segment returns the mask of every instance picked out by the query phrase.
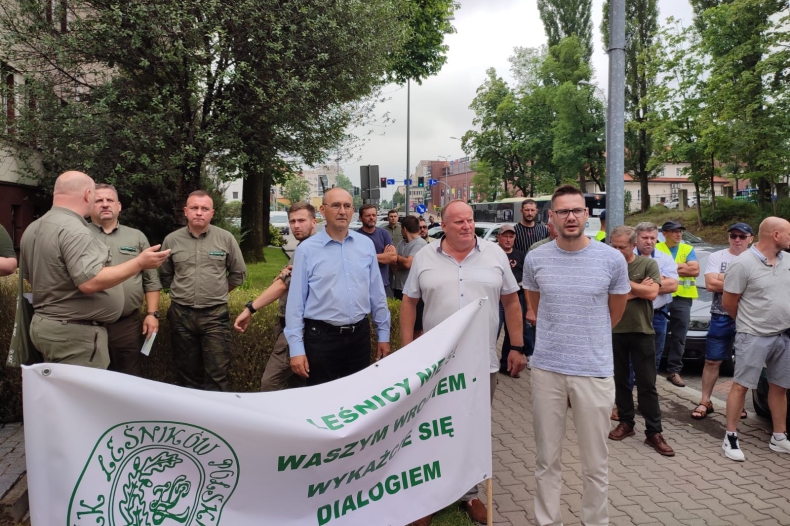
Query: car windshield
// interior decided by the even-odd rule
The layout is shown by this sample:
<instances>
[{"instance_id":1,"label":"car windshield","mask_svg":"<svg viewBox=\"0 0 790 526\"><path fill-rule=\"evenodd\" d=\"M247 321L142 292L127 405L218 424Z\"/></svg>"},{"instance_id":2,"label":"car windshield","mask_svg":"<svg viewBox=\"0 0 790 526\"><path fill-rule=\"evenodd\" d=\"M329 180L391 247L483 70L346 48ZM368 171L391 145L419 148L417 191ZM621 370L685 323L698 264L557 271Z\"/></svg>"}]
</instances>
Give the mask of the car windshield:
<instances>
[{"instance_id":1,"label":"car windshield","mask_svg":"<svg viewBox=\"0 0 790 526\"><path fill-rule=\"evenodd\" d=\"M287 212L279 212L271 211L270 214L270 222L275 223L288 223L288 216Z\"/></svg>"}]
</instances>

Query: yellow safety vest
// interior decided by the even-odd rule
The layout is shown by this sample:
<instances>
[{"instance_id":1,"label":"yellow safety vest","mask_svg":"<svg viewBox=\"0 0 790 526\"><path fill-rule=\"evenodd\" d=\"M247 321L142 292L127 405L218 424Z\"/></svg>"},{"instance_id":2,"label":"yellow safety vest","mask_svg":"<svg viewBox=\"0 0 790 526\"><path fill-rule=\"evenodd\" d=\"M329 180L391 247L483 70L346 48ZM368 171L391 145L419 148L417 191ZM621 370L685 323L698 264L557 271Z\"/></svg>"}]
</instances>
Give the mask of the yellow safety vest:
<instances>
[{"instance_id":1,"label":"yellow safety vest","mask_svg":"<svg viewBox=\"0 0 790 526\"><path fill-rule=\"evenodd\" d=\"M674 297L681 297L693 299L698 298L698 293L694 277L679 277L679 283L677 291L671 295ZM682 242L678 245L678 250L675 259L675 263L686 263L688 256L694 248L690 245ZM663 252L671 257L671 251L665 242L658 242L655 248Z\"/></svg>"},{"instance_id":2,"label":"yellow safety vest","mask_svg":"<svg viewBox=\"0 0 790 526\"><path fill-rule=\"evenodd\" d=\"M597 241L602 242L605 240L606 236L606 232L601 230L599 231L598 231L594 239Z\"/></svg>"}]
</instances>

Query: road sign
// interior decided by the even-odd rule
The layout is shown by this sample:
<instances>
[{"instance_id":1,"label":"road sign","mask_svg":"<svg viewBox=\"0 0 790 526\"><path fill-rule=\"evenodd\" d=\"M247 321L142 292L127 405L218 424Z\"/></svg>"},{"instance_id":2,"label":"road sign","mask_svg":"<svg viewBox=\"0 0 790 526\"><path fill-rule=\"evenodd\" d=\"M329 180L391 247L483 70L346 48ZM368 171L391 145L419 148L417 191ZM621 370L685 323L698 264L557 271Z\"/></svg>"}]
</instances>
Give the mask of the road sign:
<instances>
[{"instance_id":1,"label":"road sign","mask_svg":"<svg viewBox=\"0 0 790 526\"><path fill-rule=\"evenodd\" d=\"M387 179L387 185L395 185L395 179Z\"/></svg>"},{"instance_id":2,"label":"road sign","mask_svg":"<svg viewBox=\"0 0 790 526\"><path fill-rule=\"evenodd\" d=\"M438 180L430 178L428 181L429 186L435 186L438 182Z\"/></svg>"},{"instance_id":3,"label":"road sign","mask_svg":"<svg viewBox=\"0 0 790 526\"><path fill-rule=\"evenodd\" d=\"M405 179L404 182L405 185L408 186L412 185L412 180L410 179Z\"/></svg>"},{"instance_id":4,"label":"road sign","mask_svg":"<svg viewBox=\"0 0 790 526\"><path fill-rule=\"evenodd\" d=\"M426 206L423 204L419 204L415 206L415 211L421 214L425 213L427 210Z\"/></svg>"}]
</instances>

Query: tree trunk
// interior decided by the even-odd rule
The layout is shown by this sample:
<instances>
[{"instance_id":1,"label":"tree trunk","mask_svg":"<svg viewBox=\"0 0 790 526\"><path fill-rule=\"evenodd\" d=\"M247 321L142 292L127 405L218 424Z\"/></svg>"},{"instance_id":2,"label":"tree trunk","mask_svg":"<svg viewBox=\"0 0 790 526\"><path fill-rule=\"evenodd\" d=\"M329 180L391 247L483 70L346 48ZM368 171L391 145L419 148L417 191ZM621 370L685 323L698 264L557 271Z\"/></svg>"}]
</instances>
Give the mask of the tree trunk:
<instances>
[{"instance_id":1,"label":"tree trunk","mask_svg":"<svg viewBox=\"0 0 790 526\"><path fill-rule=\"evenodd\" d=\"M694 184L696 199L696 206L698 226L700 228L702 228L701 210L700 197L700 190L699 183L695 180Z\"/></svg>"},{"instance_id":2,"label":"tree trunk","mask_svg":"<svg viewBox=\"0 0 790 526\"><path fill-rule=\"evenodd\" d=\"M710 179L711 197L711 206L712 210L715 210L715 182L714 184L715 178L715 157L711 154L711 175Z\"/></svg>"},{"instance_id":3,"label":"tree trunk","mask_svg":"<svg viewBox=\"0 0 790 526\"><path fill-rule=\"evenodd\" d=\"M647 170L648 154L649 156L648 147L647 132L643 127L639 131L639 160L638 160L641 197L641 212L647 212L650 207L649 184L649 171Z\"/></svg>"},{"instance_id":4,"label":"tree trunk","mask_svg":"<svg viewBox=\"0 0 790 526\"><path fill-rule=\"evenodd\" d=\"M585 172L582 170L579 174L579 186L580 190L584 193L587 193L586 182Z\"/></svg>"},{"instance_id":5,"label":"tree trunk","mask_svg":"<svg viewBox=\"0 0 790 526\"><path fill-rule=\"evenodd\" d=\"M240 246L245 262L250 263L265 261L263 248L268 245L269 213L268 201L270 196L271 178L267 168L256 166L248 166L243 184L243 198L241 215L243 238Z\"/></svg>"},{"instance_id":6,"label":"tree trunk","mask_svg":"<svg viewBox=\"0 0 790 526\"><path fill-rule=\"evenodd\" d=\"M179 227L186 226L187 222L183 211L189 194L196 190L200 189L200 177L201 163L195 163L192 168L185 168L181 170L176 183L176 202L174 203L173 216L174 224Z\"/></svg>"}]
</instances>

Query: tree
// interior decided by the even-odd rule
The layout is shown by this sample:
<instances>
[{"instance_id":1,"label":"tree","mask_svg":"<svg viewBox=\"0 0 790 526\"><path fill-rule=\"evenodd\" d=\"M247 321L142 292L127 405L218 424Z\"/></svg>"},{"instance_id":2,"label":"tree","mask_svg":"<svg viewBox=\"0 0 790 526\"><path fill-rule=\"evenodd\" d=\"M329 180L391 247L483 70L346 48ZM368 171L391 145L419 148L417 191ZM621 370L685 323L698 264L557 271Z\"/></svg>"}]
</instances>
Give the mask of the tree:
<instances>
[{"instance_id":1,"label":"tree","mask_svg":"<svg viewBox=\"0 0 790 526\"><path fill-rule=\"evenodd\" d=\"M354 186L351 180L346 176L342 173L339 173L336 178L335 182L335 186L343 189L347 191L353 196L353 192Z\"/></svg>"},{"instance_id":2,"label":"tree","mask_svg":"<svg viewBox=\"0 0 790 526\"><path fill-rule=\"evenodd\" d=\"M310 192L310 187L308 182L302 177L294 175L287 180L284 185L284 197L292 204L303 201L306 199Z\"/></svg>"},{"instance_id":3,"label":"tree","mask_svg":"<svg viewBox=\"0 0 790 526\"><path fill-rule=\"evenodd\" d=\"M405 194L401 194L401 193L396 191L393 195L393 208L398 208L402 205L405 205Z\"/></svg>"},{"instance_id":4,"label":"tree","mask_svg":"<svg viewBox=\"0 0 790 526\"><path fill-rule=\"evenodd\" d=\"M603 191L605 188L605 111L602 101L597 97L594 87L588 84L580 84L581 80L589 84L592 72L590 64L584 60L583 49L577 36L563 38L558 45L551 47L542 68L544 82L549 89L548 99L555 116L553 123L553 161L564 180L574 181L578 179L581 190L586 193L586 178L591 178Z\"/></svg>"},{"instance_id":5,"label":"tree","mask_svg":"<svg viewBox=\"0 0 790 526\"><path fill-rule=\"evenodd\" d=\"M557 46L565 37L577 36L582 49L583 62L589 63L592 56L592 23L591 18L592 0L538 0L537 5L548 39L548 47Z\"/></svg>"},{"instance_id":6,"label":"tree","mask_svg":"<svg viewBox=\"0 0 790 526\"><path fill-rule=\"evenodd\" d=\"M260 260L268 231L268 200L270 187L301 164L319 162L348 137L343 130L369 115L379 87L395 73L419 79L440 67L445 49L434 37L423 41L416 30L433 20L440 36L448 31L447 1L437 0L425 4L410 0L310 0L197 0L186 2L87 0L55 2L54 30L39 0L0 2L0 46L8 62L29 77L19 99L30 101L16 121L14 133L2 135L2 141L22 151L33 143L38 147L24 159L23 174L40 177L43 189L51 190L55 175L66 169L81 169L116 184L134 198L129 202L146 220L136 224L159 239L181 219L180 208L189 192L199 186L201 174L209 172L218 179L244 177L243 251L248 261ZM59 19L68 20L68 31L59 31Z\"/></svg>"},{"instance_id":7,"label":"tree","mask_svg":"<svg viewBox=\"0 0 790 526\"><path fill-rule=\"evenodd\" d=\"M647 169L653 150L653 141L646 120L651 108L647 105L646 97L656 80L647 64L649 60L649 50L653 46L658 29L658 13L657 0L633 0L626 3L626 68L625 109L626 117L625 142L625 171L632 173L640 183L641 192L641 209L644 213L650 208L649 179L655 176L655 172ZM608 0L603 5L602 34L604 45L608 47L609 33L609 4Z\"/></svg>"},{"instance_id":8,"label":"tree","mask_svg":"<svg viewBox=\"0 0 790 526\"><path fill-rule=\"evenodd\" d=\"M496 201L498 197L507 195L505 189L503 189L503 180L501 176L492 170L490 166L486 161L478 160L475 165L475 175L471 181L476 193L482 202L492 201Z\"/></svg>"}]
</instances>

